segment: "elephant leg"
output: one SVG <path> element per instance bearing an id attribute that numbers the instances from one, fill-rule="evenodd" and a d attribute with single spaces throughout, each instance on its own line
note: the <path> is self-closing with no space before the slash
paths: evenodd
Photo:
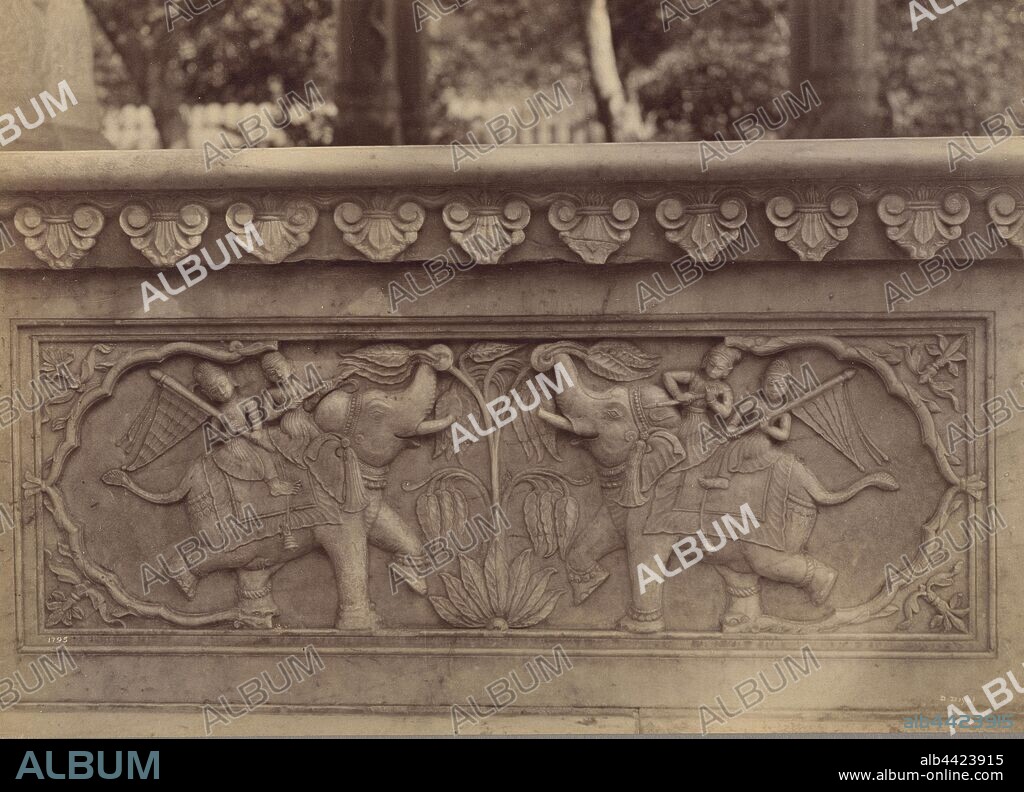
<path id="1" fill-rule="evenodd" d="M 567 572 L 572 590 L 574 604 L 579 605 L 609 577 L 609 573 L 599 564 L 600 558 L 625 546 L 623 533 L 615 527 L 607 506 L 603 504 L 592 522 L 585 531 L 581 531 L 566 553 Z"/>
<path id="2" fill-rule="evenodd" d="M 625 510 L 625 533 L 631 592 L 631 605 L 627 613 L 617 622 L 620 629 L 637 633 L 652 633 L 664 630 L 662 583 L 648 580 L 641 584 L 639 565 L 644 564 L 650 568 L 658 555 L 669 556 L 673 536 L 661 534 L 645 535 L 642 530 L 650 510 L 649 506 Z"/>
<path id="3" fill-rule="evenodd" d="M 714 566 L 715 570 L 721 575 L 726 586 L 727 596 L 727 606 L 721 620 L 722 632 L 743 631 L 762 614 L 760 577 L 756 574 L 737 571 L 725 566 Z"/>
<path id="4" fill-rule="evenodd" d="M 237 569 L 237 587 L 236 591 L 239 599 L 239 610 L 249 618 L 250 622 L 257 626 L 268 628 L 273 627 L 273 618 L 278 615 L 279 611 L 271 595 L 272 586 L 271 577 L 275 570 L 271 568 L 262 569 Z"/>
<path id="5" fill-rule="evenodd" d="M 396 573 L 415 591 L 423 596 L 427 596 L 427 586 L 425 578 L 416 574 L 415 567 L 409 559 L 422 556 L 424 549 L 421 541 L 410 525 L 388 503 L 381 503 L 375 518 L 369 523 L 368 538 L 371 544 L 394 555 L 390 562 L 397 568 Z M 392 571 L 389 567 L 389 576 Z"/>
<path id="6" fill-rule="evenodd" d="M 327 554 L 333 566 L 338 594 L 338 609 L 336 628 L 340 630 L 374 630 L 378 625 L 378 619 L 369 598 L 368 585 L 368 546 L 364 512 L 353 514 L 345 514 L 339 524 L 315 527 L 313 532 L 318 542 Z"/>
<path id="7" fill-rule="evenodd" d="M 827 564 L 806 554 L 786 552 L 743 541 L 744 555 L 753 570 L 762 577 L 798 586 L 806 591 L 815 605 L 824 604 L 830 595 L 839 573 Z"/>

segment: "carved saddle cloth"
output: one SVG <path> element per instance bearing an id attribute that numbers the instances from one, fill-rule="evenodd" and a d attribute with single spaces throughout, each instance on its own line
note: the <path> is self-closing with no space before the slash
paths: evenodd
<path id="1" fill-rule="evenodd" d="M 782 551 L 788 551 L 785 520 L 791 473 L 796 460 L 788 455 L 781 455 L 774 463 L 758 471 L 732 474 L 728 489 L 708 489 L 699 482 L 708 473 L 701 466 L 669 472 L 656 486 L 651 519 L 646 520 L 644 532 L 652 534 L 693 534 L 702 529 L 711 542 L 717 541 L 713 522 L 727 515 L 742 523 L 741 507 L 747 503 L 760 525 L 743 536 L 744 540 Z"/>
<path id="2" fill-rule="evenodd" d="M 203 457 L 202 470 L 204 481 L 203 492 L 190 494 L 188 508 L 193 522 L 200 526 L 218 522 L 223 526 L 229 526 L 229 516 L 246 526 L 243 532 L 226 530 L 221 533 L 231 538 L 229 549 L 282 533 L 287 525 L 290 530 L 336 523 L 338 518 L 331 516 L 336 512 L 317 490 L 315 484 L 307 471 L 281 458 L 274 459 L 278 475 L 282 480 L 301 483 L 301 490 L 292 496 L 273 496 L 265 480 L 234 477 L 214 460 L 214 455 Z M 253 511 L 260 522 L 250 519 Z"/>

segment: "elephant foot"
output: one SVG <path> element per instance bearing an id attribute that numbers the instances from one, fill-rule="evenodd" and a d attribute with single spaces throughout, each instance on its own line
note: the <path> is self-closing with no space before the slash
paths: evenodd
<path id="1" fill-rule="evenodd" d="M 728 606 L 721 620 L 721 627 L 723 632 L 749 632 L 756 631 L 753 626 L 762 614 L 759 583 L 745 587 L 727 586 Z"/>
<path id="2" fill-rule="evenodd" d="M 647 634 L 661 632 L 665 629 L 661 609 L 645 612 L 632 609 L 620 619 L 617 626 L 620 630 L 640 634 Z"/>
<path id="3" fill-rule="evenodd" d="M 340 609 L 338 615 L 335 626 L 338 630 L 363 632 L 376 630 L 380 625 L 379 618 L 371 605 L 352 607 Z"/>
<path id="4" fill-rule="evenodd" d="M 825 604 L 829 599 L 838 577 L 838 571 L 825 563 L 808 557 L 807 562 L 808 570 L 803 583 L 803 587 L 807 592 L 813 604 L 819 606 Z"/>
<path id="5" fill-rule="evenodd" d="M 271 595 L 271 585 L 269 577 L 265 570 L 253 571 L 239 570 L 239 584 L 236 590 L 239 600 L 239 607 L 242 614 L 269 628 L 273 626 L 273 619 L 279 614 L 279 610 Z M 254 586 L 252 578 L 259 576 L 262 585 Z"/>
<path id="6" fill-rule="evenodd" d="M 568 576 L 572 591 L 574 605 L 580 605 L 610 576 L 607 570 L 595 563 L 586 573 L 576 573 L 569 567 Z"/>
<path id="7" fill-rule="evenodd" d="M 757 632 L 754 628 L 755 619 L 740 613 L 727 613 L 722 617 L 721 624 L 721 629 L 723 633 L 732 633 Z"/>

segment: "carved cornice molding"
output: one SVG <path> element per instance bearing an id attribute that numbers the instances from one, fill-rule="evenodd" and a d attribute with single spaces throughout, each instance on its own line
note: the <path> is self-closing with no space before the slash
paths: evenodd
<path id="1" fill-rule="evenodd" d="M 57 201 L 44 204 L 28 203 L 16 209 L 14 213 L 14 224 L 17 230 L 24 238 L 26 248 L 34 253 L 36 257 L 54 269 L 70 269 L 94 247 L 105 222 L 102 212 L 95 206 L 88 204 L 68 205 Z"/>
<path id="2" fill-rule="evenodd" d="M 949 242 L 960 237 L 962 233 L 962 225 L 970 215 L 971 209 L 969 198 L 962 192 L 945 192 L 922 186 L 912 192 L 908 190 L 884 195 L 879 202 L 877 209 L 879 217 L 887 227 L 887 236 L 917 259 L 930 259 L 935 253 Z"/>
<path id="3" fill-rule="evenodd" d="M 317 223 L 319 215 L 315 206 L 307 200 L 297 199 L 280 199 L 267 197 L 251 202 L 238 202 L 229 207 L 226 214 L 226 222 L 229 229 L 237 235 L 246 235 L 245 225 L 252 223 L 264 243 L 255 247 L 252 254 L 265 263 L 279 263 L 309 242 L 310 233 Z"/>
<path id="4" fill-rule="evenodd" d="M 450 230 L 450 237 L 475 261 L 482 264 L 496 264 L 509 249 L 522 243 L 526 238 L 523 230 L 531 219 L 531 209 L 523 200 L 515 199 L 505 201 L 489 196 L 482 196 L 474 199 L 460 199 L 447 204 L 443 210 L 444 225 Z"/>
<path id="5" fill-rule="evenodd" d="M 639 210 L 635 201 L 627 198 L 619 198 L 613 202 L 601 195 L 588 195 L 581 199 L 569 198 L 556 200 L 549 208 L 548 219 L 552 227 L 559 232 L 559 238 L 587 264 L 605 264 L 609 256 L 630 239 L 632 229 L 639 219 Z"/>
<path id="6" fill-rule="evenodd" d="M 775 237 L 786 244 L 804 261 L 822 261 L 826 255 L 849 236 L 849 228 L 857 220 L 859 209 L 856 198 L 848 192 L 838 188 L 826 192 L 813 188 L 803 193 L 792 192 L 771 198 L 765 208 L 769 222 L 776 228 Z"/>
<path id="7" fill-rule="evenodd" d="M 748 217 L 747 208 L 743 201 L 735 196 L 720 198 L 714 193 L 702 193 L 695 196 L 665 199 L 658 204 L 656 211 L 657 222 L 666 230 L 666 238 L 683 249 L 696 261 L 709 262 L 736 242 Z"/>
<path id="8" fill-rule="evenodd" d="M 140 251 L 153 266 L 168 267 L 197 249 L 213 228 L 240 233 L 250 220 L 266 243 L 242 260 L 270 264 L 299 259 L 414 262 L 442 255 L 451 245 L 481 264 L 545 261 L 599 265 L 634 261 L 670 262 L 683 253 L 703 263 L 736 242 L 738 260 L 875 261 L 931 257 L 942 249 L 959 256 L 951 241 L 980 230 L 988 217 L 1018 249 L 1024 249 L 1024 142 L 1006 141 L 998 162 L 981 157 L 950 176 L 944 141 L 924 139 L 909 141 L 762 141 L 729 159 L 711 182 L 699 170 L 699 153 L 693 144 L 574 146 L 571 151 L 544 147 L 512 147 L 495 151 L 453 174 L 445 147 L 243 151 L 209 175 L 195 152 L 19 152 L 6 155 L 0 177 L 0 219 L 12 236 L 20 218 L 19 232 L 32 243 L 0 249 L 0 267 L 138 267 Z M 739 245 L 746 234 L 760 236 L 770 230 L 784 244 Z M 315 228 L 318 243 L 305 251 Z M 103 248 L 102 261 L 89 251 Z"/>
<path id="9" fill-rule="evenodd" d="M 355 248 L 373 261 L 391 261 L 415 241 L 426 217 L 423 207 L 414 201 L 406 200 L 392 200 L 382 196 L 373 198 L 368 202 L 356 199 L 340 203 L 336 208 L 333 215 L 335 224 L 342 232 L 345 243 Z"/>
<path id="10" fill-rule="evenodd" d="M 1020 249 L 1024 252 L 1024 193 L 1018 190 L 997 193 L 988 200 L 988 212 L 1001 237 Z"/>
<path id="11" fill-rule="evenodd" d="M 131 245 L 142 253 L 150 262 L 159 267 L 170 267 L 201 243 L 202 235 L 208 226 L 210 211 L 196 202 L 177 206 L 164 202 L 130 204 L 121 211 L 119 219 L 121 228 L 131 239 Z"/>

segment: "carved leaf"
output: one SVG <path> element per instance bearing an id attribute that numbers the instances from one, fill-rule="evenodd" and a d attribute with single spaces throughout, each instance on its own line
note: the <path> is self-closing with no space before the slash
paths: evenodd
<path id="1" fill-rule="evenodd" d="M 520 603 L 514 603 L 509 614 L 509 626 L 520 626 L 520 619 L 529 614 L 534 613 L 541 603 L 546 592 L 548 579 L 557 571 L 553 568 L 548 567 L 533 574 L 527 587 L 525 599 Z"/>
<path id="2" fill-rule="evenodd" d="M 658 364 L 659 359 L 645 354 L 627 342 L 600 342 L 590 347 L 583 357 L 584 363 L 594 373 L 604 378 L 615 381 L 634 381 L 649 376 L 654 367 Z"/>
<path id="3" fill-rule="evenodd" d="M 489 619 L 488 615 L 480 609 L 468 593 L 462 582 L 450 574 L 441 572 L 441 577 L 445 585 L 447 593 L 452 604 L 461 616 L 466 619 L 475 622 L 472 626 L 483 626 Z"/>
<path id="4" fill-rule="evenodd" d="M 484 575 L 488 594 L 494 612 L 498 614 L 504 614 L 508 612 L 509 600 L 509 572 L 499 541 L 495 540 L 490 543 L 484 562 Z"/>
<path id="5" fill-rule="evenodd" d="M 483 626 L 484 622 L 478 618 L 464 613 L 457 608 L 449 598 L 437 596 L 430 596 L 429 599 L 438 614 L 447 622 L 457 627 L 472 628 Z"/>
<path id="6" fill-rule="evenodd" d="M 468 556 L 464 555 L 460 557 L 460 568 L 463 584 L 468 597 L 472 600 L 477 609 L 488 617 L 501 614 L 496 612 L 488 596 L 486 583 L 482 569 L 479 564 Z"/>
<path id="7" fill-rule="evenodd" d="M 497 342 L 477 342 L 470 347 L 466 353 L 469 358 L 478 363 L 488 363 L 510 354 L 521 347 L 523 344 L 512 344 Z"/>
<path id="8" fill-rule="evenodd" d="M 422 532 L 430 539 L 436 539 L 443 533 L 443 529 L 440 512 L 439 500 L 437 495 L 430 493 L 424 493 L 416 500 L 416 513 Z"/>
<path id="9" fill-rule="evenodd" d="M 525 596 L 528 589 L 530 578 L 530 559 L 533 553 L 529 550 L 523 550 L 511 565 L 509 574 L 510 584 L 510 593 L 508 605 L 508 610 L 512 611 Z"/>
<path id="10" fill-rule="evenodd" d="M 548 595 L 546 599 L 541 600 L 540 604 L 532 610 L 525 613 L 517 618 L 513 626 L 522 628 L 531 626 L 540 622 L 547 618 L 557 605 L 558 601 L 564 592 L 560 590 Z"/>

